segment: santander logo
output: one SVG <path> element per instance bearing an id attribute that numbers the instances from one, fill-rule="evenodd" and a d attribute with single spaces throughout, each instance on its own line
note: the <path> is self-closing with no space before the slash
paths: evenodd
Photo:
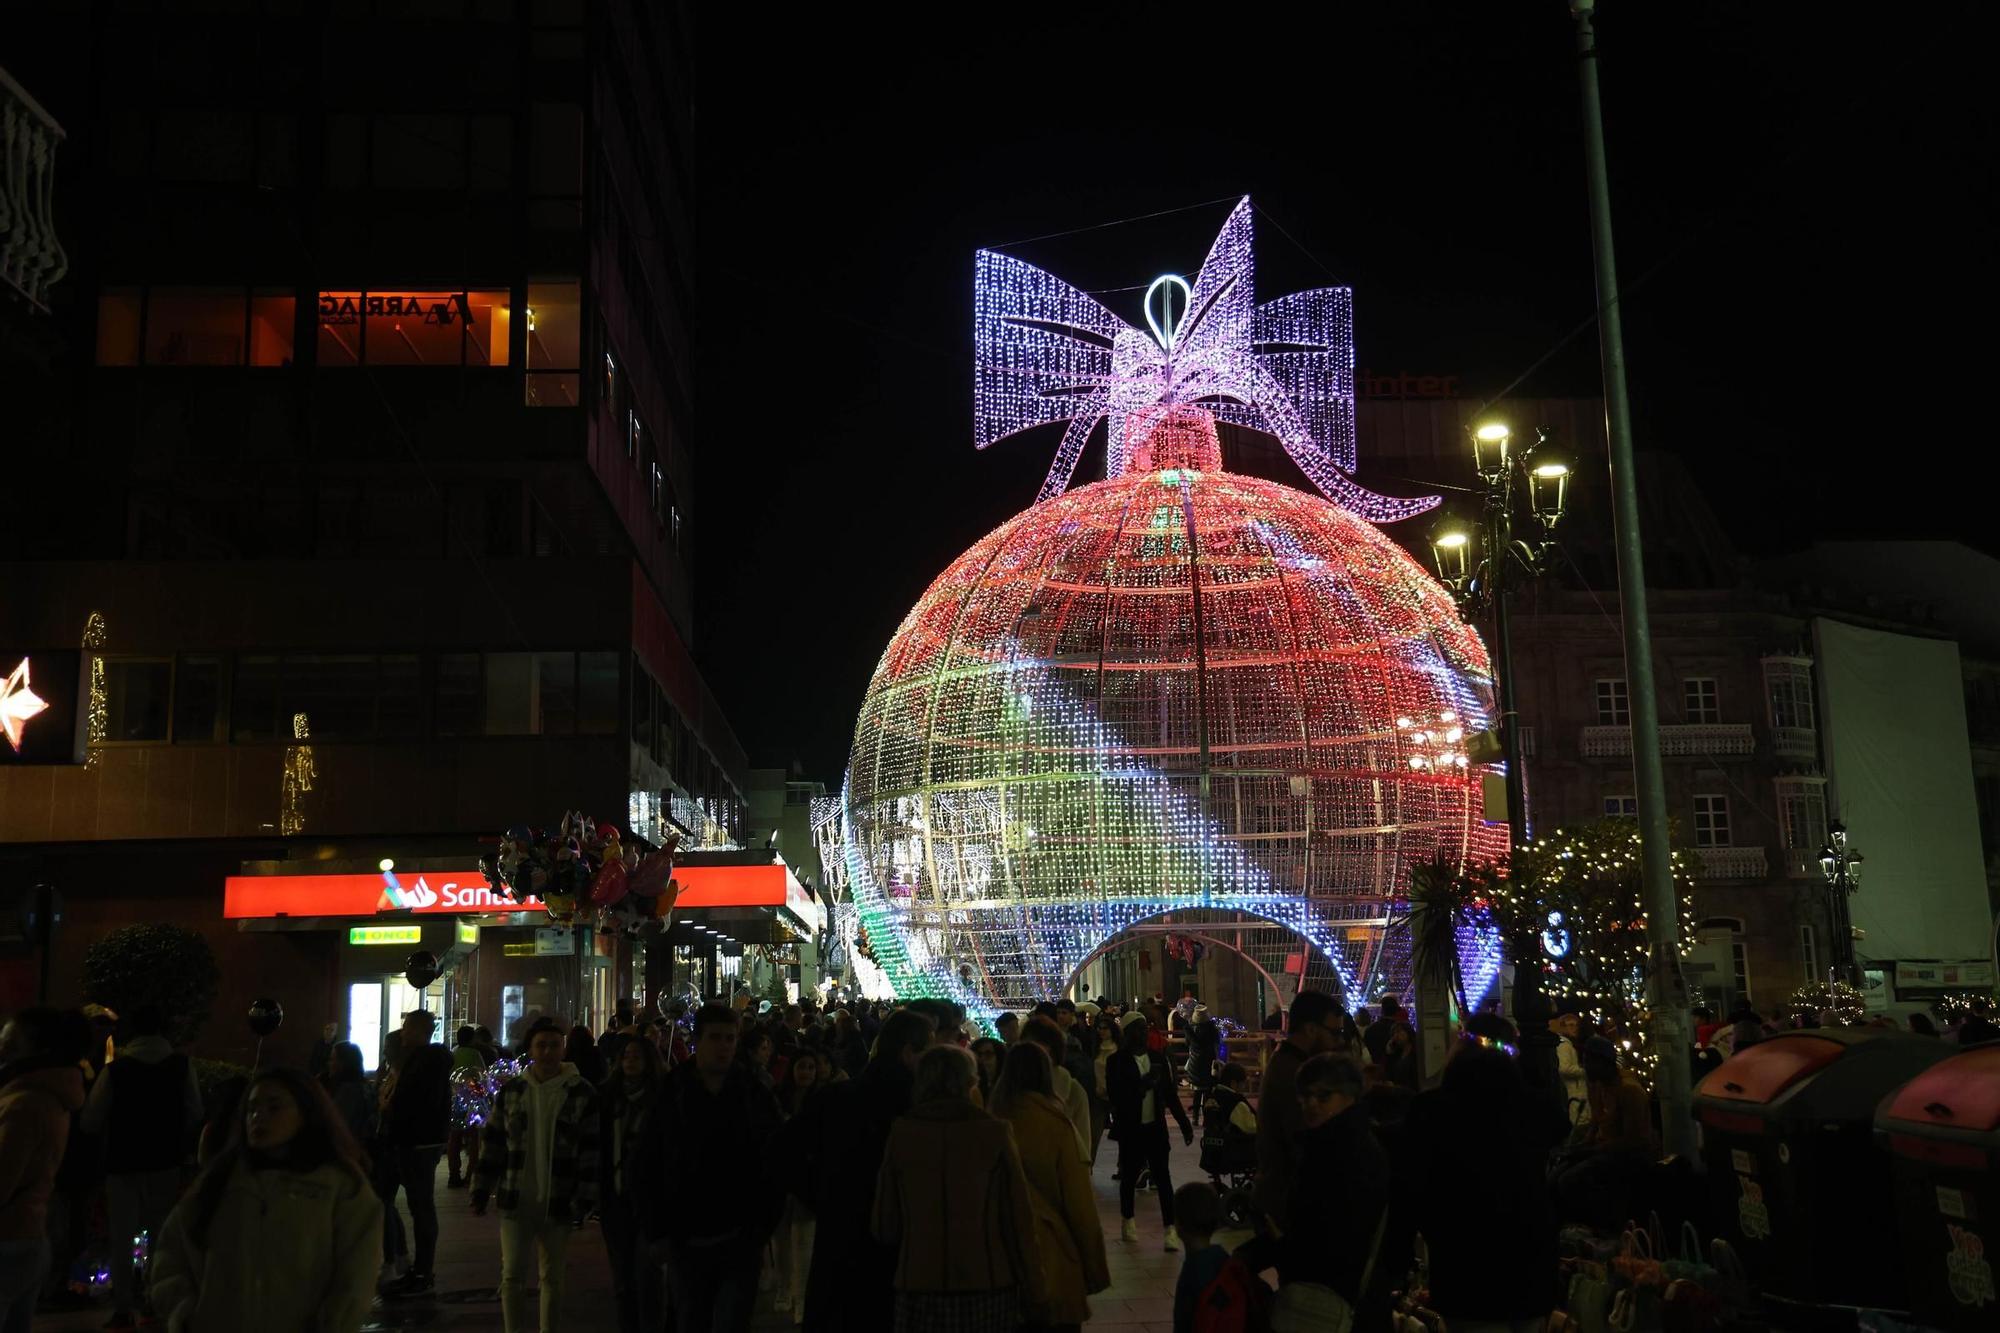
<path id="1" fill-rule="evenodd" d="M 393 873 L 385 873 L 385 886 L 377 905 L 377 911 L 398 910 L 422 910 L 435 906 L 438 901 L 438 893 L 430 887 L 420 875 L 413 886 L 403 886 Z"/>

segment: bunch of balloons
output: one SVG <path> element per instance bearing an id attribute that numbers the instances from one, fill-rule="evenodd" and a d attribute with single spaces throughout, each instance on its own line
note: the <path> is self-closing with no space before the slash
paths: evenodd
<path id="1" fill-rule="evenodd" d="M 580 812 L 566 812 L 555 834 L 518 823 L 503 834 L 498 852 L 481 856 L 480 867 L 495 892 L 523 903 L 536 897 L 544 904 L 551 926 L 575 925 L 581 915 L 605 931 L 620 931 L 633 936 L 663 932 L 680 888 L 671 878 L 677 837 L 660 849 L 642 852 L 636 840 L 628 846 L 614 824 L 597 822 Z"/>
<path id="2" fill-rule="evenodd" d="M 1169 935 L 1164 946 L 1167 956 L 1188 967 L 1196 966 L 1206 957 L 1207 945 L 1195 937 L 1175 935 Z"/>

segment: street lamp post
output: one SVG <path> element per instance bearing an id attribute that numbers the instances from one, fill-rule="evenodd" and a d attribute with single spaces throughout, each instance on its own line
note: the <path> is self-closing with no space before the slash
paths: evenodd
<path id="1" fill-rule="evenodd" d="M 1829 915 L 1835 966 L 1839 979 L 1853 986 L 1859 986 L 1860 980 L 1854 948 L 1854 936 L 1848 900 L 1858 890 L 1863 854 L 1850 846 L 1847 831 L 1842 823 L 1835 821 L 1829 826 L 1829 840 L 1820 853 L 1819 866 L 1829 893 Z"/>
<path id="2" fill-rule="evenodd" d="M 1484 501 L 1478 530 L 1446 518 L 1431 535 L 1433 556 L 1439 575 L 1469 617 L 1490 609 L 1494 618 L 1499 736 L 1504 762 L 1511 853 L 1527 843 L 1525 784 L 1512 655 L 1509 598 L 1515 578 L 1538 578 L 1544 571 L 1555 528 L 1566 508 L 1571 462 L 1539 431 L 1536 445 L 1523 456 L 1511 451 L 1512 430 L 1500 421 L 1480 422 L 1472 432 L 1474 462 Z M 1532 1085 L 1549 1090 L 1557 1086 L 1556 1038 L 1549 1028 L 1549 1008 L 1541 986 L 1540 925 L 1518 923 L 1509 942 L 1515 965 L 1514 1014 L 1521 1033 L 1524 1071 Z M 1533 546 L 1512 536 L 1517 480 L 1525 487 L 1530 509 L 1540 530 Z"/>

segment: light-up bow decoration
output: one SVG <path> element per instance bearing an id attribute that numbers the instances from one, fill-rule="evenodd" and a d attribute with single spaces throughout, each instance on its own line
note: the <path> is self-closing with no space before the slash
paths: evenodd
<path id="1" fill-rule="evenodd" d="M 1127 418 L 1165 406 L 1195 406 L 1227 422 L 1271 433 L 1325 497 L 1376 523 L 1407 518 L 1436 506 L 1438 497 L 1394 498 L 1371 493 L 1347 476 L 1355 467 L 1351 291 L 1343 287 L 1314 289 L 1254 304 L 1251 202 L 1246 196 L 1231 213 L 1192 285 L 1174 274 L 1154 280 L 1143 304 L 1149 331 L 1133 328 L 1088 294 L 1034 265 L 995 251 L 978 251 L 975 278 L 975 446 L 982 449 L 1020 431 L 1055 422 L 1069 423 L 1037 499 L 1046 499 L 1067 489 L 1085 443 L 1099 420 L 1108 420 L 1107 477 L 1127 470 Z"/>

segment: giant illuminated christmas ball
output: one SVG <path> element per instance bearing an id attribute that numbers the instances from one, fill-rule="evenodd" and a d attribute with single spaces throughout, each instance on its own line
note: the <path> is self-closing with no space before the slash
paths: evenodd
<path id="1" fill-rule="evenodd" d="M 1468 754 L 1473 736 L 1491 723 L 1490 671 L 1485 651 L 1444 590 L 1356 508 L 1407 505 L 1353 489 L 1352 505 L 1222 469 L 1216 422 L 1224 403 L 1187 387 L 1185 359 L 1215 351 L 1199 322 L 1224 300 L 1203 300 L 1204 277 L 1156 322 L 1154 364 L 1064 365 L 1062 377 L 1111 380 L 1112 477 L 1044 498 L 973 545 L 933 582 L 896 632 L 872 677 L 858 721 L 846 787 L 846 864 L 861 931 L 899 993 L 949 994 L 979 1009 L 1023 1006 L 1059 993 L 1094 950 L 1126 927 L 1190 908 L 1240 914 L 1296 932 L 1318 975 L 1348 994 L 1407 982 L 1407 952 L 1392 937 L 1412 867 L 1441 856 L 1456 865 L 1504 846 L 1505 831 L 1482 820 L 1483 769 Z M 1054 321 L 981 287 L 991 318 L 1040 339 Z M 1004 355 L 1005 328 L 982 332 L 982 364 Z M 1210 354 L 1200 389 L 1213 390 L 1220 358 Z"/>

